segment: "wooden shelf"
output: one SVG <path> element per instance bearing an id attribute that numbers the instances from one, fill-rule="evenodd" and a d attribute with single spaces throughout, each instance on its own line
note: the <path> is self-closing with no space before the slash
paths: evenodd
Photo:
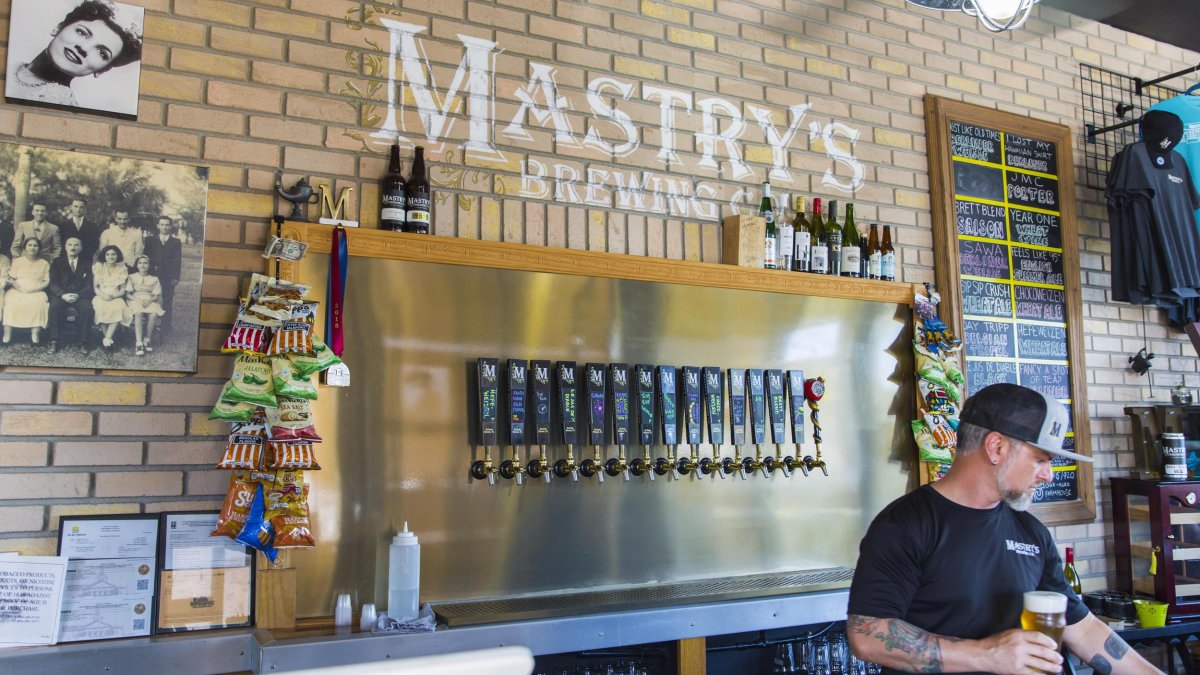
<path id="1" fill-rule="evenodd" d="M 1172 525 L 1196 524 L 1200 524 L 1200 510 L 1186 509 L 1177 509 L 1173 507 L 1170 514 L 1170 521 Z M 1150 521 L 1150 509 L 1148 504 L 1140 504 L 1138 505 L 1129 505 L 1128 510 L 1129 516 L 1131 520 L 1135 520 Z"/>
<path id="2" fill-rule="evenodd" d="M 1200 560 L 1200 544 L 1176 542 L 1172 544 L 1172 558 L 1176 561 L 1183 561 Z M 1131 545 L 1131 556 L 1148 559 L 1152 556 L 1153 546 L 1151 542 L 1139 542 Z"/>
<path id="3" fill-rule="evenodd" d="M 749 268 L 735 266 L 521 244 L 399 233 L 374 229 L 347 228 L 348 253 L 353 256 L 600 277 L 857 300 L 912 306 L 919 286 L 912 284 Z M 333 225 L 287 221 L 282 227 L 283 236 L 308 243 L 312 252 L 328 254 L 331 250 Z M 280 274 L 285 278 L 294 278 L 294 263 L 282 260 Z"/>

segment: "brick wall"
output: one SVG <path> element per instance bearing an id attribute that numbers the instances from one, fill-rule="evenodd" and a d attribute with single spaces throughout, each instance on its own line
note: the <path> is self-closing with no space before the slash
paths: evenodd
<path id="1" fill-rule="evenodd" d="M 464 57 L 464 39 L 477 38 L 497 43 L 489 55 L 494 86 L 492 141 L 504 158 L 463 154 L 471 103 L 462 97 L 446 111 L 454 122 L 441 149 L 427 142 L 437 192 L 434 225 L 437 234 L 709 261 L 719 258 L 717 217 L 757 198 L 757 186 L 777 156 L 750 106 L 768 111 L 781 133 L 789 125 L 789 106 L 811 105 L 784 157 L 790 180 L 771 178 L 777 193 L 823 196 L 855 201 L 859 221 L 896 225 L 903 281 L 932 280 L 932 245 L 922 95 L 933 93 L 1080 128 L 1079 61 L 1149 78 L 1200 62 L 1199 55 L 1041 7 L 1021 32 L 992 36 L 961 14 L 913 10 L 901 0 L 409 0 L 371 5 L 352 0 L 142 0 L 147 10 L 140 110 L 136 123 L 0 104 L 2 140 L 212 166 L 198 374 L 190 377 L 5 368 L 0 376 L 0 550 L 52 551 L 58 515 L 218 507 L 226 476 L 213 470 L 225 426 L 205 419 L 231 361 L 216 351 L 235 310 L 233 299 L 243 277 L 260 268 L 275 169 L 356 190 L 349 216 L 374 224 L 375 181 L 385 165 L 380 143 L 371 139 L 386 111 L 389 36 L 380 18 L 421 27 L 418 40 L 439 90 L 445 92 Z M 1122 406 L 1147 398 L 1146 382 L 1126 370 L 1125 356 L 1143 346 L 1142 310 L 1106 304 L 1109 261 L 1105 209 L 1096 190 L 1078 187 L 1088 376 L 1098 482 L 1132 464 Z M 750 174 L 736 179 L 725 147 L 716 141 L 718 169 L 703 165 L 701 99 L 725 100 L 747 118 L 739 147 Z M 1074 544 L 1088 588 L 1106 585 L 1109 528 L 1103 515 L 1095 524 L 1056 528 L 1060 545 Z M 519 91 L 545 109 L 543 91 L 526 86 L 542 63 L 553 68 L 562 118 L 577 142 L 555 136 L 552 120 L 525 115 L 525 140 L 500 133 L 521 107 Z M 1200 387 L 1193 349 L 1151 311 L 1145 337 L 1162 365 L 1155 392 L 1161 398 L 1169 381 L 1164 365 Z M 627 153 L 614 150 L 623 128 L 589 114 L 587 85 L 604 76 L 631 87 L 626 101 L 610 86 L 600 97 L 627 113 L 639 144 Z M 645 209 L 623 208 L 619 181 L 639 176 L 692 193 L 690 203 L 645 195 Z M 673 137 L 662 133 L 662 110 L 646 88 L 656 86 L 691 93 L 693 115 L 677 110 Z M 580 178 L 574 187 L 547 181 L 545 198 L 533 198 L 539 184 L 521 175 L 539 166 Z M 398 120 L 411 138 L 423 127 L 411 88 L 404 87 Z M 852 148 L 863 182 L 852 192 L 830 189 L 822 180 L 852 181 L 853 166 L 834 157 L 837 148 Z M 610 145 L 599 149 L 580 142 L 592 128 Z M 712 101 L 718 133 L 729 126 L 728 112 Z M 680 161 L 672 166 L 658 156 L 663 145 L 672 143 Z M 587 192 L 587 176 L 604 185 Z"/>

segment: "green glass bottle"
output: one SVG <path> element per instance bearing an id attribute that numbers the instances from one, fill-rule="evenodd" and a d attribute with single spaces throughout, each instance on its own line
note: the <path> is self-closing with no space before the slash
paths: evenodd
<path id="1" fill-rule="evenodd" d="M 851 203 L 846 205 L 846 214 L 842 229 L 841 276 L 852 277 L 860 277 L 860 250 L 859 243 L 860 235 L 857 229 L 854 218 L 854 205 Z"/>
<path id="2" fill-rule="evenodd" d="M 829 261 L 828 275 L 841 276 L 841 269 L 843 241 L 843 231 L 837 220 L 837 208 L 839 203 L 835 200 L 830 200 L 828 211 L 825 222 L 826 237 L 828 249 Z"/>
<path id="3" fill-rule="evenodd" d="M 768 269 L 776 269 L 778 265 L 778 235 L 776 225 L 774 221 L 774 211 L 769 182 L 763 182 L 763 192 L 758 215 L 764 218 L 766 222 L 764 245 L 763 268 Z"/>

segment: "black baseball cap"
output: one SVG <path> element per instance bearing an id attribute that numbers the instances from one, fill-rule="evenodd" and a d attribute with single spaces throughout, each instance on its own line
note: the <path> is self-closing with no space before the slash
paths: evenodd
<path id="1" fill-rule="evenodd" d="M 1180 117 L 1172 113 L 1161 110 L 1151 110 L 1142 116 L 1140 124 L 1140 130 L 1148 152 L 1156 167 L 1173 168 L 1172 153 L 1183 137 L 1183 123 Z"/>
<path id="2" fill-rule="evenodd" d="M 967 399 L 960 415 L 960 421 L 1001 433 L 1053 454 L 1081 461 L 1093 462 L 1091 457 L 1063 449 L 1063 442 L 1069 426 L 1069 414 L 1065 406 L 1058 401 L 1030 388 L 1010 383 L 998 383 L 986 387 Z"/>

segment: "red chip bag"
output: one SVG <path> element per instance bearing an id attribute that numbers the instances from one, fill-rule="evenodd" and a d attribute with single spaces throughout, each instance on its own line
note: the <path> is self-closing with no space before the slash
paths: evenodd
<path id="1" fill-rule="evenodd" d="M 226 498 L 220 513 L 217 525 L 210 536 L 226 536 L 235 540 L 244 527 L 255 492 L 258 483 L 251 481 L 245 472 L 234 472 L 231 476 Z"/>
<path id="2" fill-rule="evenodd" d="M 261 354 L 265 352 L 268 342 L 269 331 L 267 327 L 240 320 L 235 322 L 225 342 L 221 347 L 221 351 L 226 353 L 245 352 Z"/>
<path id="3" fill-rule="evenodd" d="M 267 421 L 267 438 L 274 442 L 295 442 L 300 441 L 321 442 L 321 437 L 317 434 L 313 421 L 309 401 L 305 399 L 278 397 L 277 403 L 279 407 L 267 409 L 266 413 Z"/>
<path id="4" fill-rule="evenodd" d="M 270 442 L 270 460 L 269 469 L 290 469 L 317 470 L 321 468 L 315 458 L 315 452 L 313 444 L 309 442 L 281 443 Z"/>

